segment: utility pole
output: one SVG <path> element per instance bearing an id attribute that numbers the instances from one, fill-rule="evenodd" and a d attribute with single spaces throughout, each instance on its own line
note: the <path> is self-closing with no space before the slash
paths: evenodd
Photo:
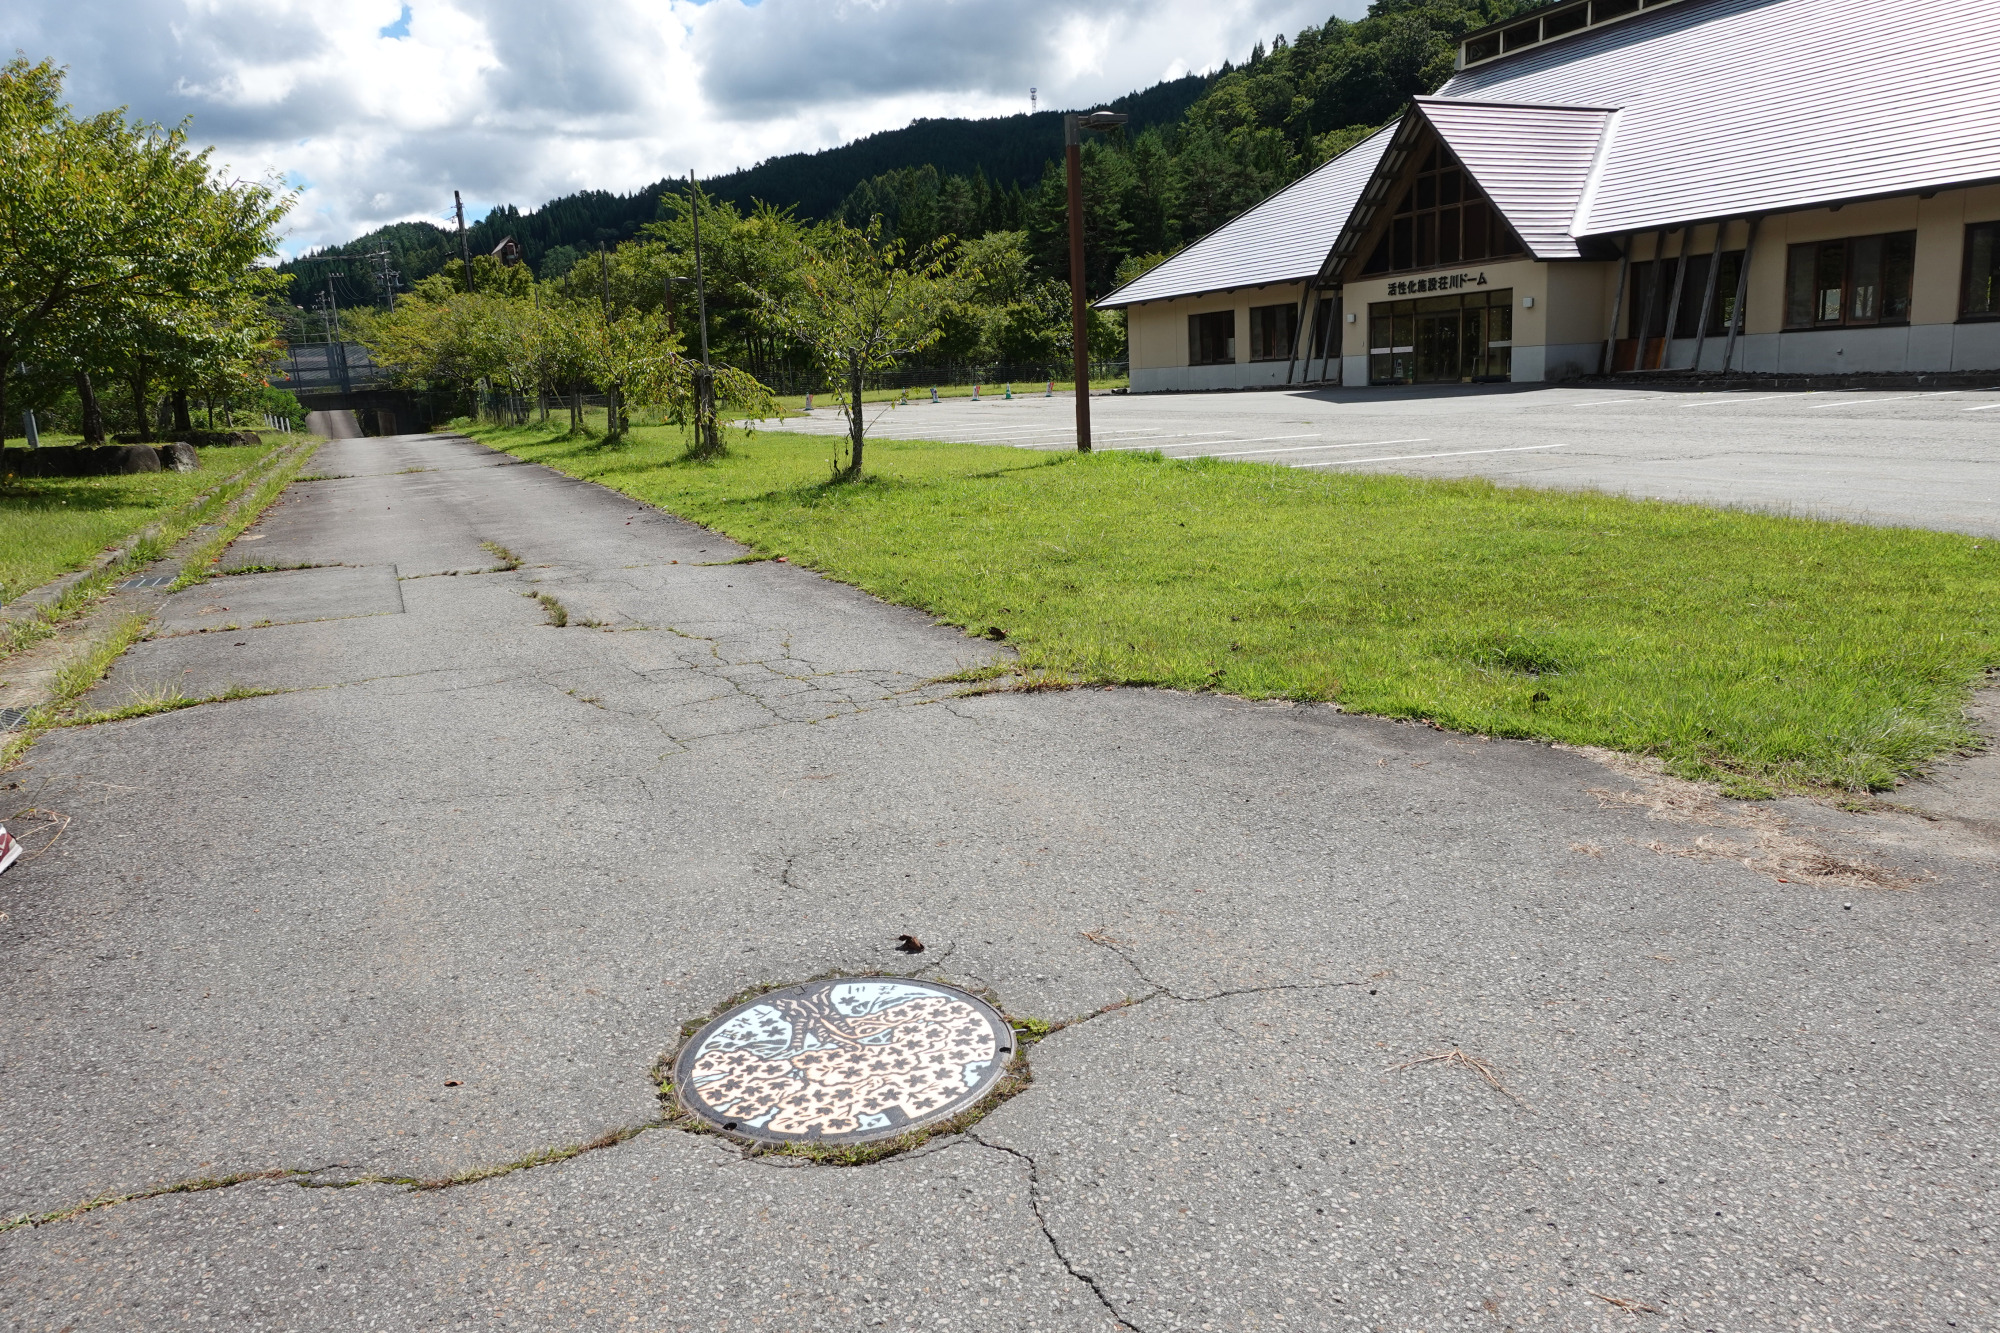
<path id="1" fill-rule="evenodd" d="M 691 201 L 693 221 L 693 247 L 696 271 L 695 275 L 700 333 L 700 347 L 703 366 L 705 371 L 710 368 L 708 335 L 705 310 L 705 287 L 701 254 L 699 216 L 699 193 L 695 173 L 690 170 Z"/>
<path id="2" fill-rule="evenodd" d="M 1082 116 L 1072 114 L 1065 117 L 1065 157 L 1066 163 L 1073 348 L 1073 373 L 1075 382 L 1077 451 L 1084 454 L 1092 451 L 1089 411 L 1089 353 L 1088 349 L 1080 146 L 1083 131 L 1108 131 L 1126 124 L 1127 115 L 1101 110 Z"/>
<path id="3" fill-rule="evenodd" d="M 338 320 L 337 303 L 331 273 L 326 280 L 325 305 L 322 311 L 326 319 L 329 363 L 328 368 L 331 373 L 337 371 L 342 393 L 351 393 L 352 387 L 348 367 L 344 341 L 335 342 Z"/>
<path id="4" fill-rule="evenodd" d="M 699 188 L 695 173 L 691 168 L 689 176 L 693 229 L 693 244 L 699 337 L 702 366 L 696 377 L 696 427 L 699 450 L 705 454 L 720 453 L 721 444 L 717 428 L 713 376 L 710 358 L 705 306 L 705 286 L 700 243 L 699 210 Z"/>
<path id="5" fill-rule="evenodd" d="M 391 252 L 383 249 L 370 256 L 380 260 L 380 280 L 388 311 L 393 313 L 395 308 L 395 272 L 390 266 Z"/>
<path id="6" fill-rule="evenodd" d="M 600 240 L 601 305 L 608 345 L 612 323 L 608 252 L 605 243 Z M 607 438 L 619 434 L 618 407 L 618 389 L 616 383 L 608 383 L 606 387 L 607 401 Z"/>
<path id="7" fill-rule="evenodd" d="M 465 224 L 463 205 L 459 190 L 454 189 L 454 197 L 458 236 L 460 241 L 466 290 L 469 294 L 474 291 L 474 281 L 470 262 L 469 245 Z"/>

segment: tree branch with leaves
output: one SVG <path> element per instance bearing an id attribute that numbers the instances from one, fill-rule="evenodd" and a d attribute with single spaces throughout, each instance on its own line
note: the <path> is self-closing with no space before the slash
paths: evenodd
<path id="1" fill-rule="evenodd" d="M 943 254 L 931 249 L 909 258 L 900 242 L 882 242 L 879 220 L 862 231 L 837 222 L 822 225 L 799 243 L 789 281 L 780 292 L 758 292 L 771 322 L 809 350 L 833 382 L 843 385 L 849 422 L 847 461 L 835 471 L 838 480 L 859 478 L 863 467 L 866 428 L 863 389 L 868 372 L 894 368 L 899 358 L 925 350 L 941 337 L 943 319 L 960 293 Z"/>

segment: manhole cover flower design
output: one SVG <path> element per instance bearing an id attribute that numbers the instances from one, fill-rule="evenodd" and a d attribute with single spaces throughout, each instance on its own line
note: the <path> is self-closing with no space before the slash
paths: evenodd
<path id="1" fill-rule="evenodd" d="M 674 1066 L 677 1095 L 689 1111 L 733 1134 L 775 1141 L 861 1142 L 893 1136 L 975 1105 L 1004 1073 L 1013 1045 L 1011 1028 L 993 1008 L 965 992 L 937 983 L 889 978 L 847 978 L 816 982 L 767 993 L 716 1018 L 685 1045 Z"/>

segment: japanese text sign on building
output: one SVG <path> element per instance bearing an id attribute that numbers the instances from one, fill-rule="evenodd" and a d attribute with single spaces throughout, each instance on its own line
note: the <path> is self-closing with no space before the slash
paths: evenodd
<path id="1" fill-rule="evenodd" d="M 1387 296 L 1404 296 L 1449 291 L 1471 286 L 1485 286 L 1488 282 L 1486 274 L 1482 271 L 1477 273 L 1465 272 L 1435 275 L 1425 278 L 1392 281 L 1388 284 Z"/>

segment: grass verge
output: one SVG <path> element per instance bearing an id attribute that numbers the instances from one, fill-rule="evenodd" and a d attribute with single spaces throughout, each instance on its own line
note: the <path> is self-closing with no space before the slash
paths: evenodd
<path id="1" fill-rule="evenodd" d="M 83 613 L 121 579 L 139 571 L 161 557 L 197 527 L 224 512 L 271 466 L 274 449 L 236 451 L 257 456 L 219 482 L 210 476 L 205 483 L 211 488 L 159 518 L 152 531 L 134 540 L 120 557 L 66 586 L 59 596 L 22 617 L 0 626 L 0 660 L 54 633 L 59 625 Z"/>
<path id="2" fill-rule="evenodd" d="M 200 451 L 202 470 L 193 473 L 163 472 L 116 476 L 68 478 L 28 478 L 5 475 L 5 463 L 0 461 L 0 603 L 71 571 L 84 566 L 103 549 L 123 543 L 150 524 L 174 518 L 178 509 L 195 505 L 217 482 L 265 458 L 275 446 L 206 448 Z"/>
<path id="3" fill-rule="evenodd" d="M 203 581 L 221 571 L 216 568 L 224 551 L 244 531 L 261 517 L 268 507 L 298 475 L 316 449 L 310 447 L 297 450 L 261 474 L 247 500 L 234 508 L 214 533 L 191 552 L 183 563 L 182 573 L 172 587 L 177 591 Z"/>
<path id="4" fill-rule="evenodd" d="M 827 484 L 833 438 L 732 434 L 727 458 L 687 463 L 680 431 L 643 427 L 611 445 L 539 429 L 471 427 L 468 432 L 501 450 L 616 489 L 727 533 L 762 554 L 786 558 L 1015 647 L 1028 678 L 1220 691 L 1252 698 L 1309 700 L 1476 733 L 1599 746 L 1660 756 L 1678 776 L 1721 780 L 1732 794 L 1757 797 L 1782 788 L 1880 790 L 1934 758 L 1976 743 L 1962 712 L 1971 686 L 2000 661 L 2000 542 L 1958 535 L 1768 516 L 1699 506 L 1384 475 L 1330 475 L 1255 464 L 1118 452 L 1085 457 L 973 445 L 871 440 L 864 483 Z"/>

